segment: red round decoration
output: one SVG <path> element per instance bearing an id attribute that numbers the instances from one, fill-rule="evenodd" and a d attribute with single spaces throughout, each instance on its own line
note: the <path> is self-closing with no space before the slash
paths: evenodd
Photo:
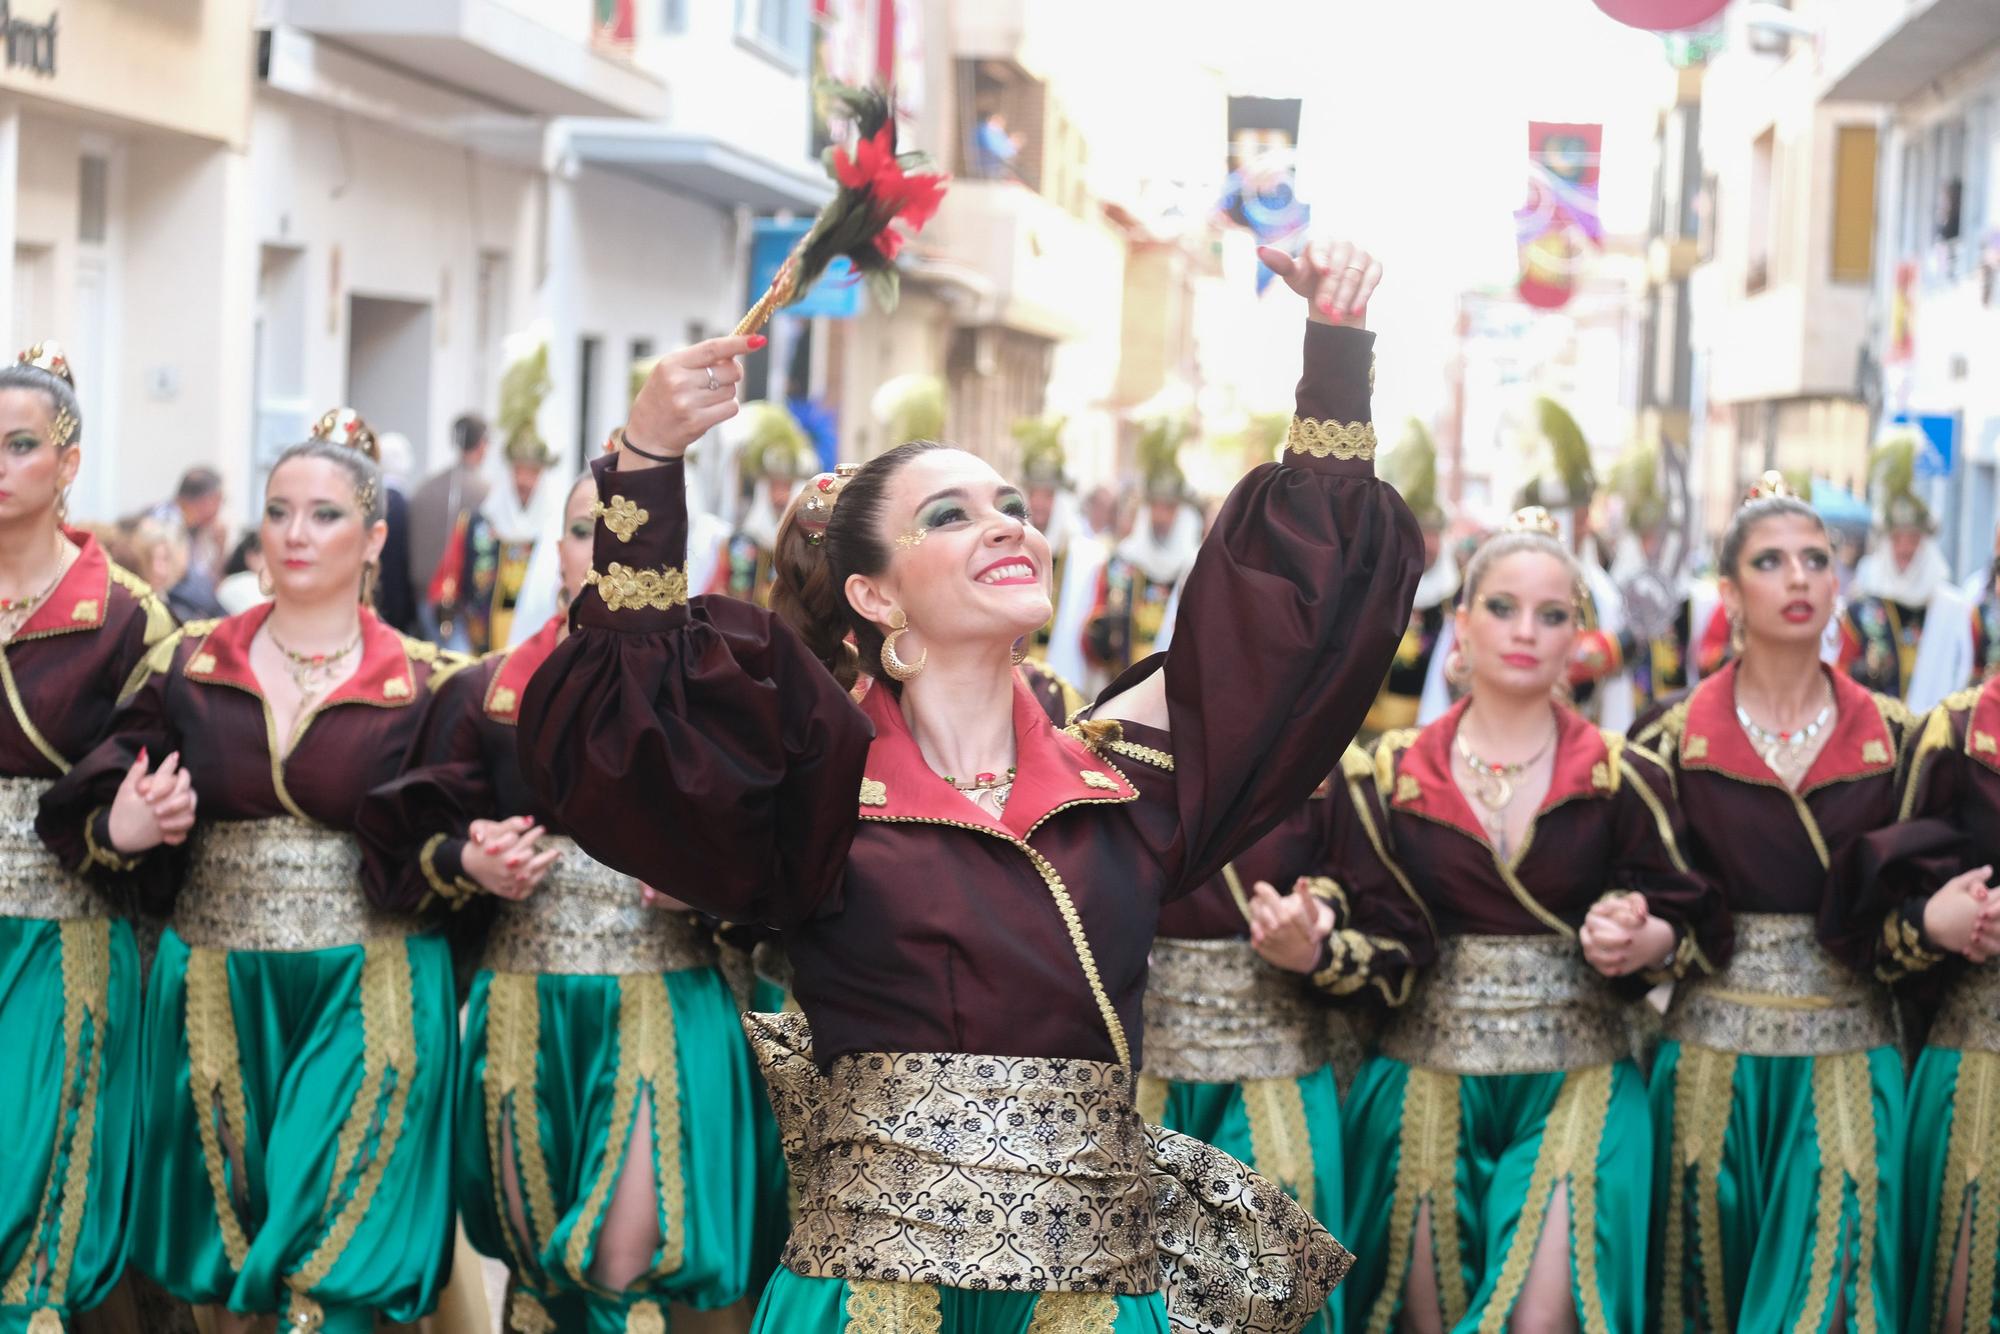
<path id="1" fill-rule="evenodd" d="M 1657 32 L 1675 32 L 1704 25 L 1720 14 L 1729 0 L 1593 0 L 1597 7 L 1610 17 L 1629 26 Z"/>

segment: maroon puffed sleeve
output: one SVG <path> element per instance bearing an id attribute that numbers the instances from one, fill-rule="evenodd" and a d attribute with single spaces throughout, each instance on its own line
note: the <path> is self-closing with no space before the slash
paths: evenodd
<path id="1" fill-rule="evenodd" d="M 722 595 L 688 599 L 684 568 L 687 519 L 682 465 L 677 462 L 637 472 L 619 471 L 610 457 L 594 464 L 602 507 L 592 566 L 598 577 L 572 608 L 572 633 L 536 674 L 523 698 L 518 741 L 524 775 L 562 826 L 595 858 L 723 920 L 789 925 L 838 906 L 842 874 L 858 817 L 858 798 L 872 729 L 858 708 L 809 650 L 767 610 Z"/>
<path id="2" fill-rule="evenodd" d="M 1315 859 L 1307 872 L 1308 888 L 1332 906 L 1335 922 L 1310 979 L 1326 995 L 1386 1008 L 1406 1002 L 1420 970 L 1435 961 L 1437 946 L 1436 926 L 1426 906 L 1394 859 L 1385 840 L 1388 827 L 1376 783 L 1374 762 L 1360 748 L 1350 746 L 1319 813 Z"/>
<path id="3" fill-rule="evenodd" d="M 1662 981 L 1715 970 L 1727 963 L 1733 952 L 1734 927 L 1722 886 L 1691 865 L 1685 856 L 1685 822 L 1666 764 L 1646 748 L 1607 737 L 1617 772 L 1612 801 L 1612 853 L 1606 892 L 1633 891 L 1644 894 L 1649 914 L 1666 920 L 1675 930 L 1676 948 L 1665 968 L 1619 979 L 1620 989 L 1639 993 Z"/>
<path id="4" fill-rule="evenodd" d="M 1167 857 L 1182 893 L 1197 887 L 1296 808 L 1337 765 L 1379 691 L 1407 625 L 1423 558 L 1419 526 L 1395 489 L 1373 476 L 1374 433 L 1370 410 L 1373 334 L 1309 322 L 1295 419 L 1283 461 L 1257 467 L 1235 486 L 1188 576 L 1164 669 L 1182 847 Z M 1112 687 L 1130 686 L 1150 663 Z"/>
<path id="5" fill-rule="evenodd" d="M 482 756 L 480 733 L 484 697 L 493 663 L 454 674 L 424 700 L 422 715 L 399 776 L 371 790 L 355 812 L 365 865 L 364 884 L 379 907 L 396 911 L 416 911 L 441 903 L 460 909 L 479 891 L 461 864 L 468 828 L 473 819 L 500 819 L 516 813 L 499 810 L 491 769 Z"/>
<path id="6" fill-rule="evenodd" d="M 1818 935 L 1829 951 L 1855 969 L 1891 983 L 1913 982 L 1909 990 L 1921 1000 L 1955 972 L 1962 961 L 1935 946 L 1922 927 L 1928 899 L 1950 878 L 1981 863 L 1983 851 L 1968 818 L 1971 794 L 1965 743 L 1971 712 L 1970 700 L 1956 696 L 1937 706 L 1912 729 L 1903 746 L 1899 811 L 1903 819 L 1848 838 L 1832 859 L 1818 923 Z M 1912 980 L 1929 973 L 1941 975 L 1919 985 Z"/>
<path id="7" fill-rule="evenodd" d="M 185 846 L 156 848 L 138 856 L 123 855 L 109 840 L 108 812 L 120 785 L 143 750 L 155 769 L 181 745 L 167 701 L 184 636 L 178 632 L 154 646 L 128 682 L 103 740 L 42 795 L 36 821 L 37 834 L 62 864 L 89 876 L 129 908 L 161 917 L 169 913 L 185 869 Z"/>

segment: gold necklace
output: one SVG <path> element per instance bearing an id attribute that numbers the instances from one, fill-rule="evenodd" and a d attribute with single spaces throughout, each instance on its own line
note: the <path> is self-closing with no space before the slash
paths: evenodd
<path id="1" fill-rule="evenodd" d="M 1534 754 L 1520 762 L 1505 764 L 1489 762 L 1474 753 L 1467 742 L 1462 724 L 1454 740 L 1459 754 L 1473 776 L 1476 796 L 1491 812 L 1498 813 L 1511 804 L 1515 791 L 1514 783 L 1526 770 L 1540 761 L 1553 745 L 1557 733 L 1555 728 Z"/>
<path id="2" fill-rule="evenodd" d="M 36 593 L 18 598 L 0 597 L 0 630 L 5 633 L 0 636 L 9 639 L 25 624 L 35 609 L 42 605 L 54 591 L 70 568 L 71 562 L 67 552 L 59 546 L 56 572 L 45 587 Z"/>
<path id="3" fill-rule="evenodd" d="M 272 644 L 287 659 L 287 670 L 302 698 L 315 696 L 334 683 L 333 674 L 338 665 L 354 652 L 361 642 L 361 629 L 357 627 L 354 637 L 344 646 L 336 651 L 311 654 L 298 652 L 283 644 L 267 625 L 266 632 Z"/>

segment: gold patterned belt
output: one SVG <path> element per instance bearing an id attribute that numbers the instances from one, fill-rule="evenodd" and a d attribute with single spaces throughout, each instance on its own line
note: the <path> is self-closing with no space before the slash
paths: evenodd
<path id="1" fill-rule="evenodd" d="M 194 839 L 187 880 L 176 901 L 172 921 L 175 932 L 191 947 L 241 951 L 301 952 L 358 944 L 370 939 L 405 936 L 423 930 L 420 919 L 378 910 L 368 903 L 361 887 L 361 854 L 356 837 L 294 816 L 203 824 Z"/>
<path id="2" fill-rule="evenodd" d="M 1730 964 L 1717 973 L 1682 984 L 1665 1018 L 1666 1036 L 1677 1041 L 1745 1055 L 1812 1056 L 1861 1051 L 1897 1043 L 1896 1025 L 1888 989 L 1858 975 L 1829 956 L 1816 941 L 1814 918 L 1805 914 L 1741 913 L 1735 915 L 1735 948 Z"/>
<path id="3" fill-rule="evenodd" d="M 1436 964 L 1418 984 L 1410 1002 L 1392 1013 L 1381 1039 L 1382 1052 L 1409 1065 L 1435 1071 L 1469 1075 L 1572 1071 L 1610 1063 L 1630 1055 L 1631 1046 L 1622 1006 L 1603 977 L 1585 962 L 1574 940 L 1545 933 L 1531 936 L 1460 935 L 1443 941 Z"/>
<path id="4" fill-rule="evenodd" d="M 594 860 L 567 838 L 551 837 L 542 841 L 541 850 L 560 850 L 561 855 L 535 894 L 519 902 L 501 901 L 482 959 L 482 967 L 500 973 L 616 976 L 673 972 L 716 965 L 718 954 L 711 934 L 694 913 L 646 907 L 638 881 Z"/>
<path id="5" fill-rule="evenodd" d="M 1988 963 L 1968 967 L 1950 984 L 1927 1038 L 1928 1045 L 1965 1051 L 2000 1053 L 2000 964 Z"/>
<path id="6" fill-rule="evenodd" d="M 1352 1264 L 1350 1255 L 1284 1191 L 1205 1142 L 1142 1124 L 1134 1106 L 1134 1078 L 1124 1066 L 1078 1059 L 927 1053 L 863 1053 L 843 1056 L 823 1075 L 814 1064 L 806 1016 L 751 1013 L 744 1024 L 765 1079 L 799 1200 L 783 1262 L 794 1273 L 905 1285 L 1138 1295 L 1164 1289 L 1171 1322 L 1220 1329 L 1296 1332 L 1314 1315 Z"/>
<path id="7" fill-rule="evenodd" d="M 65 870 L 37 836 L 34 826 L 41 795 L 51 785 L 49 780 L 17 777 L 0 779 L 0 917 L 46 920 L 69 920 L 112 916 L 112 911 L 106 900 L 83 878 Z"/>
<path id="8" fill-rule="evenodd" d="M 1324 1007 L 1315 1004 L 1302 977 L 1282 971 L 1258 957 L 1247 939 L 1157 939 L 1153 943 L 1144 1007 L 1144 1074 L 1168 1080 L 1198 1083 L 1240 1083 L 1259 1079 L 1294 1078 L 1325 1066 L 1330 1056 Z"/>

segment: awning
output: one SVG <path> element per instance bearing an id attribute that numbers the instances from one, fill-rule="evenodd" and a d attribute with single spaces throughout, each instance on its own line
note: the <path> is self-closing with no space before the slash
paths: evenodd
<path id="1" fill-rule="evenodd" d="M 724 207 L 744 205 L 759 213 L 816 210 L 832 198 L 835 188 L 818 163 L 802 156 L 797 162 L 783 162 L 746 149 L 711 134 L 668 130 L 657 126 L 615 121 L 594 121 L 570 125 L 567 143 L 578 160 L 588 165 L 616 169 L 674 191 L 695 196 Z"/>
<path id="2" fill-rule="evenodd" d="M 2000 40 L 2000 0 L 1911 0 L 1908 13 L 1830 83 L 1824 100 L 1897 103 L 1913 97 L 1933 81 L 1982 55 Z"/>

